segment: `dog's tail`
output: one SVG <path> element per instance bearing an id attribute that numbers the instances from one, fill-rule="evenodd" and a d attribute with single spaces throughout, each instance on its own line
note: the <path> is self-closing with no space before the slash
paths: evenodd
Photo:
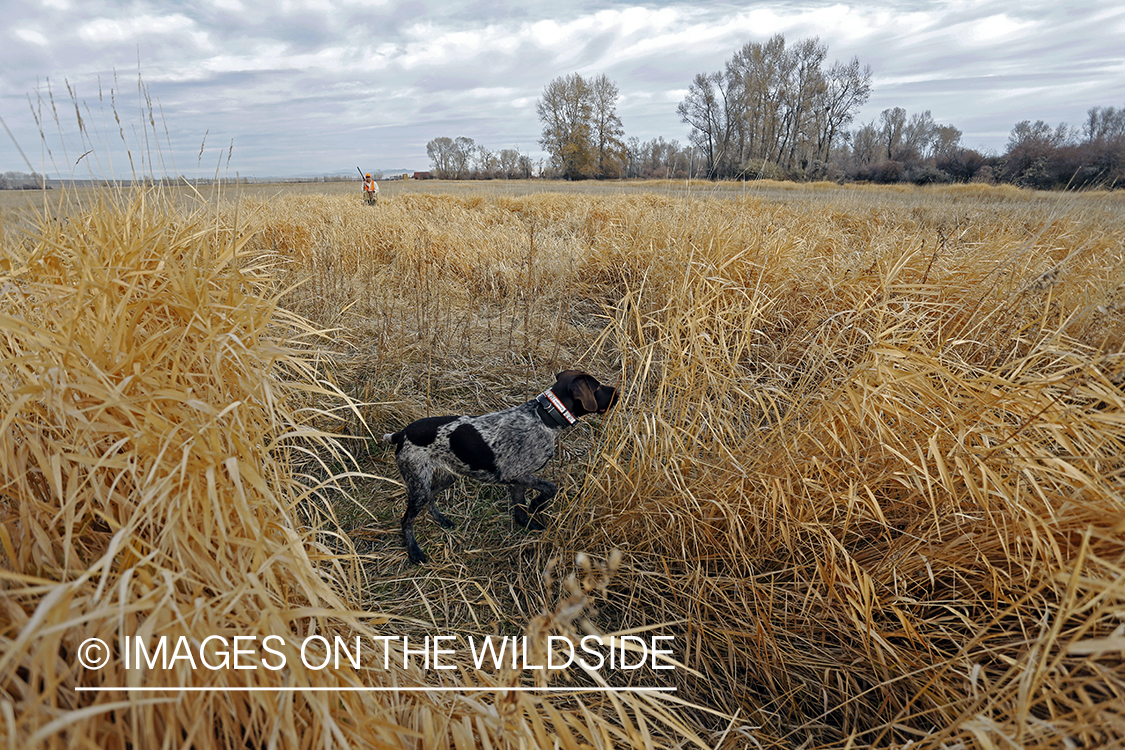
<path id="1" fill-rule="evenodd" d="M 401 430 L 394 433 L 387 433 L 382 436 L 382 442 L 387 443 L 393 443 L 398 448 L 400 448 L 403 442 L 404 436 L 404 431 Z"/>

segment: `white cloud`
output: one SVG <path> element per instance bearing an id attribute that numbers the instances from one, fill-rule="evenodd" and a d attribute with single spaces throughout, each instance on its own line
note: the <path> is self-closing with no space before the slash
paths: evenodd
<path id="1" fill-rule="evenodd" d="M 995 44 L 1013 39 L 1022 36 L 1028 36 L 1039 28 L 1040 24 L 1034 21 L 1022 21 L 1012 18 L 1006 14 L 997 14 L 959 24 L 947 31 L 951 41 L 963 41 L 973 45 L 982 46 Z"/>
<path id="2" fill-rule="evenodd" d="M 404 69 L 435 68 L 450 64 L 457 65 L 482 55 L 494 56 L 514 53 L 518 44 L 518 36 L 498 24 L 470 30 L 456 30 L 446 29 L 427 23 L 412 26 L 405 30 L 405 35 L 409 38 L 403 47 L 396 47 L 392 55 L 395 63 Z"/>
<path id="3" fill-rule="evenodd" d="M 193 31 L 196 23 L 182 13 L 164 16 L 144 15 L 116 19 L 100 18 L 82 24 L 78 30 L 79 37 L 86 41 L 101 44 L 107 44 L 123 42 L 130 42 L 156 35 L 174 34 Z"/>
<path id="4" fill-rule="evenodd" d="M 48 39 L 40 32 L 33 29 L 19 28 L 14 31 L 16 36 L 24 41 L 44 47 L 48 46 Z"/>
<path id="5" fill-rule="evenodd" d="M 675 27 L 683 17 L 682 11 L 672 8 L 653 9 L 640 7 L 632 7 L 620 12 L 619 24 L 621 33 L 627 37 L 639 33 L 663 32 Z"/>

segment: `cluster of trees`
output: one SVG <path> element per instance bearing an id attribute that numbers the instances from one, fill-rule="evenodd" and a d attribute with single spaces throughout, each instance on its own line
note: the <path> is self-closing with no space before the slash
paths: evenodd
<path id="1" fill-rule="evenodd" d="M 689 140 L 701 150 L 708 178 L 728 178 L 792 176 L 820 179 L 826 176 L 834 148 L 847 134 L 846 129 L 871 94 L 871 66 L 862 66 L 857 58 L 827 66 L 827 46 L 817 38 L 805 39 L 789 47 L 780 33 L 764 43 L 748 43 L 727 62 L 724 71 L 696 75 L 677 111 L 682 121 L 691 127 Z"/>
<path id="2" fill-rule="evenodd" d="M 1014 126 L 1004 155 L 987 154 L 962 146 L 962 132 L 953 125 L 936 123 L 929 110 L 909 116 L 902 107 L 886 108 L 877 120 L 849 130 L 860 107 L 870 98 L 871 69 L 856 58 L 827 66 L 827 47 L 818 38 L 804 39 L 789 47 L 781 34 L 766 42 L 747 44 L 728 61 L 723 71 L 696 76 L 678 110 L 681 120 L 691 127 L 690 140 L 700 150 L 707 177 L 857 180 L 888 183 L 905 181 L 920 184 L 960 181 L 1002 181 L 1035 188 L 1102 186 L 1125 186 L 1125 108 L 1093 107 L 1080 131 L 1063 124 L 1053 127 L 1041 121 L 1023 121 Z"/>
<path id="3" fill-rule="evenodd" d="M 969 181 L 984 164 L 981 154 L 972 159 L 961 145 L 962 131 L 951 125 L 942 125 L 935 122 L 929 110 L 908 117 L 905 109 L 896 107 L 882 111 L 878 120 L 863 125 L 853 132 L 832 166 L 832 177 L 839 179 L 842 175 L 850 179 L 880 182 L 911 181 L 919 184 L 952 181 L 953 175 L 938 168 L 938 162 L 949 168 L 962 181 Z"/>
<path id="4" fill-rule="evenodd" d="M 1018 123 L 1011 132 L 1005 156 L 999 166 L 1000 178 L 1024 186 L 1045 189 L 1058 186 L 1083 187 L 1090 186 L 1125 187 L 1125 108 L 1095 106 L 1088 110 L 1086 120 L 1080 130 L 1061 123 L 1054 128 L 1041 120 L 1032 123 L 1027 120 Z"/>
<path id="5" fill-rule="evenodd" d="M 44 177 L 36 172 L 26 173 L 14 171 L 10 171 L 0 174 L 0 190 L 38 189 L 44 186 Z"/>
<path id="6" fill-rule="evenodd" d="M 589 80 L 575 73 L 553 80 L 545 89 L 543 95 L 536 103 L 537 112 L 544 127 L 540 143 L 550 157 L 549 168 L 552 174 L 570 180 L 590 178 L 604 179 L 624 177 L 627 155 L 622 124 L 616 110 L 619 97 L 618 87 L 603 74 Z"/>
<path id="7" fill-rule="evenodd" d="M 604 179 L 626 177 L 633 162 L 629 149 L 622 140 L 624 133 L 616 108 L 620 90 L 603 74 L 589 80 L 576 73 L 555 79 L 546 88 L 535 106 L 544 127 L 540 143 L 549 156 L 548 164 L 535 164 L 530 157 L 512 149 L 505 149 L 494 153 L 463 136 L 437 138 L 426 144 L 434 175 L 440 178 L 530 178 L 534 172 L 540 176 L 575 180 L 591 178 Z"/>
<path id="8" fill-rule="evenodd" d="M 961 144 L 962 132 L 954 126 L 935 124 L 929 111 L 908 117 L 902 108 L 885 109 L 878 120 L 862 126 L 852 134 L 847 148 L 841 149 L 837 178 L 887 183 L 910 181 L 919 184 L 942 182 L 1005 182 L 1038 189 L 1061 187 L 1125 187 L 1125 108 L 1095 107 L 1088 110 L 1086 122 L 1080 130 L 1062 123 L 1054 127 L 1043 121 L 1024 120 L 1013 126 L 1004 155 L 984 154 Z"/>
<path id="9" fill-rule="evenodd" d="M 660 138 L 645 142 L 626 137 L 617 109 L 619 89 L 605 74 L 587 79 L 576 73 L 552 80 L 535 106 L 543 128 L 540 143 L 550 159 L 544 165 L 508 148 L 494 154 L 465 137 L 435 139 L 426 146 L 435 176 L 448 178 L 529 177 L 534 175 L 575 180 L 593 178 L 823 179 L 926 184 L 958 181 L 1007 182 L 1035 188 L 1102 186 L 1125 187 L 1125 108 L 1092 107 L 1082 128 L 1026 121 L 1015 124 L 1003 155 L 981 153 L 962 144 L 962 131 L 953 125 L 937 123 L 929 110 L 911 115 L 899 106 L 887 109 L 875 120 L 852 129 L 856 115 L 871 95 L 872 70 L 857 59 L 828 63 L 828 46 L 815 37 L 789 45 L 780 33 L 763 43 L 748 43 L 734 54 L 722 71 L 696 75 L 676 113 L 690 129 L 687 146 Z"/>
<path id="10" fill-rule="evenodd" d="M 535 165 L 529 155 L 519 153 L 516 149 L 504 149 L 494 152 L 482 145 L 477 145 L 472 138 L 459 136 L 455 138 L 443 137 L 436 138 L 427 144 L 427 153 L 431 161 L 431 171 L 437 179 L 462 179 L 531 178 Z"/>
<path id="11" fill-rule="evenodd" d="M 826 66 L 827 46 L 814 37 L 788 48 L 780 33 L 764 44 L 750 43 L 737 52 L 722 72 L 697 75 L 678 111 L 682 121 L 691 126 L 688 147 L 659 138 L 642 144 L 634 138 L 625 143 L 623 126 L 617 113 L 618 87 L 603 74 L 587 81 L 577 73 L 553 80 L 535 105 L 543 128 L 540 143 L 551 158 L 545 175 L 568 179 L 636 177 L 707 177 L 711 179 L 765 176 L 825 178 L 835 146 L 847 139 L 847 127 L 870 94 L 871 70 L 857 59 Z"/>
<path id="12" fill-rule="evenodd" d="M 535 176 L 562 178 L 565 174 L 561 165 L 536 161 L 514 150 L 503 150 L 493 153 L 475 145 L 472 139 L 465 137 L 450 138 L 444 137 L 432 140 L 427 145 L 433 176 L 442 179 L 525 179 Z M 677 140 L 667 141 L 660 137 L 644 142 L 634 137 L 629 139 L 621 151 L 613 156 L 616 160 L 610 169 L 617 177 L 651 179 L 682 179 L 700 176 L 698 150 L 691 146 L 682 146 Z"/>
<path id="13" fill-rule="evenodd" d="M 659 179 L 683 179 L 699 175 L 699 155 L 696 149 L 690 146 L 681 146 L 677 139 L 667 142 L 661 137 L 642 143 L 635 137 L 628 140 L 625 152 L 624 176 L 628 178 Z"/>

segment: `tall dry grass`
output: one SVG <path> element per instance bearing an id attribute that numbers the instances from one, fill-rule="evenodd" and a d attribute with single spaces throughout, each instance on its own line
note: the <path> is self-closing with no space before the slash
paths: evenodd
<path id="1" fill-rule="evenodd" d="M 622 383 L 627 401 L 603 425 L 563 441 L 563 462 L 551 469 L 565 485 L 552 534 L 537 543 L 492 527 L 470 506 L 471 532 L 454 536 L 437 563 L 456 580 L 514 607 L 547 600 L 519 564 L 577 550 L 621 548 L 626 556 L 597 622 L 609 630 L 673 623 L 688 671 L 677 672 L 680 698 L 725 712 L 727 719 L 684 709 L 700 731 L 729 746 L 1109 747 L 1125 736 L 1122 683 L 1125 502 L 1122 497 L 1124 219 L 1119 195 L 1061 196 L 973 186 L 930 190 L 818 189 L 790 194 L 581 196 L 548 193 L 518 198 L 402 195 L 365 214 L 345 199 L 258 206 L 268 227 L 309 226 L 302 216 L 321 216 L 333 239 L 301 238 L 282 249 L 305 286 L 285 303 L 331 326 L 353 347 L 338 369 L 341 385 L 374 402 L 366 411 L 369 421 L 388 426 L 425 413 L 482 411 L 532 395 L 554 369 L 576 363 Z M 370 491 L 368 507 L 386 507 L 369 559 L 387 565 L 400 554 L 392 531 L 398 496 L 389 486 Z M 481 613 L 462 586 L 433 573 L 422 579 L 451 604 L 445 615 L 470 626 Z M 373 471 L 394 476 L 384 455 Z"/>
<path id="2" fill-rule="evenodd" d="M 4 233 L 3 500 L 2 729 L 10 743 L 269 745 L 609 747 L 1113 747 L 1125 738 L 1125 503 L 1123 499 L 1125 219 L 1117 194 L 1061 197 L 977 186 L 923 190 L 741 188 L 735 193 L 693 184 L 667 192 L 453 195 L 398 192 L 369 209 L 355 196 L 250 197 L 196 213 L 146 194 L 93 207 L 64 224 L 43 220 L 27 239 Z M 533 649 L 549 634 L 588 630 L 674 633 L 679 670 L 634 674 L 632 684 L 676 686 L 679 706 L 636 693 L 571 696 L 223 691 L 236 686 L 340 687 L 339 671 L 204 673 L 216 692 L 148 695 L 74 693 L 75 686 L 200 684 L 200 673 L 76 669 L 74 651 L 87 636 L 284 633 L 291 646 L 307 634 L 529 633 Z M 408 567 L 396 529 L 402 501 L 389 453 L 366 438 L 426 413 L 479 412 L 520 402 L 572 364 L 618 384 L 626 398 L 614 413 L 569 430 L 546 474 L 561 483 L 548 534 L 522 534 L 505 521 L 503 493 L 458 486 L 444 505 L 460 525 L 453 533 L 422 524 L 431 566 Z M 346 686 L 421 686 L 435 677 L 417 668 L 348 675 Z M 530 685 L 527 673 L 483 674 L 462 663 L 445 685 Z M 568 565 L 580 550 L 607 560 L 619 549 L 620 565 Z"/>
<path id="3" fill-rule="evenodd" d="M 644 696 L 588 700 L 523 693 L 407 692 L 414 687 L 449 685 L 500 687 L 521 684 L 519 671 L 480 671 L 462 657 L 451 674 L 402 663 L 402 646 L 392 644 L 389 665 L 365 662 L 360 670 L 303 668 L 295 650 L 308 635 L 363 640 L 425 629 L 427 623 L 363 606 L 361 570 L 327 503 L 355 464 L 333 435 L 350 404 L 329 382 L 321 329 L 278 304 L 276 258 L 251 243 L 272 241 L 270 231 L 205 209 L 187 211 L 160 192 L 114 193 L 61 221 L 40 215 L 27 235 L 4 230 L 0 266 L 0 399 L 0 686 L 0 741 L 11 747 L 418 747 L 637 746 L 651 741 L 650 727 L 678 725 L 660 701 Z M 202 651 L 207 637 L 267 637 L 290 658 L 283 670 L 260 646 L 242 660 L 251 669 L 210 669 L 182 658 L 163 669 L 127 667 L 125 654 L 138 638 L 151 650 L 161 636 Z M 551 633 L 569 632 L 613 571 L 604 564 L 560 579 L 552 605 L 524 618 L 532 649 Z M 110 653 L 103 669 L 82 668 L 79 656 L 107 656 L 83 645 L 99 637 Z M 223 659 L 214 643 L 205 652 L 213 664 Z M 312 219 L 292 230 L 319 231 Z"/>
<path id="4" fill-rule="evenodd" d="M 742 240 L 705 231 L 683 237 L 683 272 L 629 286 L 609 334 L 644 418 L 615 421 L 606 437 L 606 467 L 589 477 L 584 496 L 601 500 L 634 557 L 646 607 L 624 615 L 623 624 L 685 616 L 686 663 L 709 677 L 690 697 L 744 716 L 779 746 L 918 742 L 930 746 L 1113 746 L 1125 732 L 1122 672 L 1125 503 L 1121 495 L 1125 365 L 1121 351 L 1122 224 L 1115 209 L 1078 204 L 1029 216 L 926 216 L 941 206 L 918 205 L 907 218 L 875 212 L 864 220 L 841 214 L 795 221 L 786 210 L 752 220 L 768 232 Z"/>

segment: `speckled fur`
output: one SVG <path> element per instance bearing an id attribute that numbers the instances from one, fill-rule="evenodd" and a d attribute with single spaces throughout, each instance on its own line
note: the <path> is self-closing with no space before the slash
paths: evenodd
<path id="1" fill-rule="evenodd" d="M 409 559 L 415 563 L 425 563 L 427 558 L 415 539 L 413 528 L 416 517 L 426 507 L 437 522 L 448 529 L 454 524 L 436 508 L 435 496 L 450 486 L 458 475 L 473 478 L 481 482 L 506 485 L 509 489 L 513 516 L 517 523 L 531 530 L 543 530 L 530 516 L 553 498 L 557 491 L 556 485 L 533 475 L 554 455 L 556 435 L 565 427 L 550 422 L 535 399 L 521 405 L 479 416 L 431 417 L 419 420 L 383 439 L 395 444 L 395 458 L 407 491 L 407 509 L 401 523 Z M 602 385 L 589 374 L 569 369 L 557 375 L 556 383 L 550 388 L 575 418 L 591 413 L 604 413 L 617 399 L 615 388 Z M 538 493 L 528 508 L 525 504 L 526 489 L 534 489 Z"/>

